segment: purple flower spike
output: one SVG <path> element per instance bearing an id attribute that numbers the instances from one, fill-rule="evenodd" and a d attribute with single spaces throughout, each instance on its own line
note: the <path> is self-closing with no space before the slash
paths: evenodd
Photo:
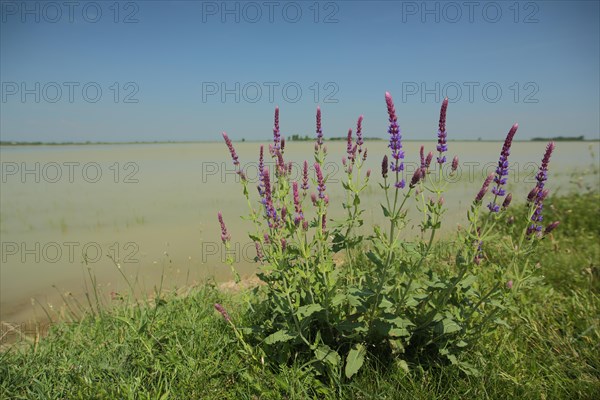
<path id="1" fill-rule="evenodd" d="M 264 188 L 264 196 L 262 202 L 265 207 L 266 215 L 268 221 L 269 227 L 273 227 L 274 223 L 277 219 L 277 214 L 273 204 L 271 188 L 269 170 L 264 168 L 262 177 Z"/>
<path id="2" fill-rule="evenodd" d="M 516 122 L 511 128 L 508 133 L 502 148 L 500 156 L 496 170 L 496 174 L 494 178 L 496 185 L 492 188 L 492 192 L 495 196 L 494 200 L 489 203 L 488 207 L 491 212 L 498 212 L 500 208 L 496 203 L 496 197 L 503 197 L 506 193 L 503 187 L 506 183 L 509 170 L 508 158 L 510 154 L 510 148 L 515 134 L 518 128 L 518 124 Z"/>
<path id="3" fill-rule="evenodd" d="M 225 141 L 230 153 L 233 160 L 233 165 L 237 166 L 240 164 L 238 160 L 238 157 L 231 141 L 227 134 L 223 131 L 222 135 Z"/>
<path id="4" fill-rule="evenodd" d="M 279 175 L 284 175 L 287 169 L 286 165 L 283 158 L 281 151 L 277 150 L 275 150 L 275 155 L 277 158 L 277 171 Z"/>
<path id="5" fill-rule="evenodd" d="M 264 168 L 264 147 L 262 144 L 260 147 L 259 158 L 259 159 L 258 171 L 261 175 Z"/>
<path id="6" fill-rule="evenodd" d="M 475 201 L 475 202 L 480 203 L 487 192 L 490 184 L 494 178 L 494 174 L 490 173 L 486 178 L 480 190 L 476 196 Z"/>
<path id="7" fill-rule="evenodd" d="M 347 135 L 347 151 L 348 159 L 352 162 L 354 161 L 353 152 L 353 146 L 352 129 L 349 129 Z"/>
<path id="8" fill-rule="evenodd" d="M 274 122 L 273 135 L 274 141 L 274 145 L 273 147 L 275 151 L 281 149 L 281 139 L 279 125 L 279 107 L 275 108 Z"/>
<path id="9" fill-rule="evenodd" d="M 325 197 L 325 193 L 326 187 L 324 182 L 324 178 L 322 172 L 320 164 L 316 163 L 314 165 L 316 173 L 318 187 L 317 187 L 319 194 L 319 198 L 324 199 Z"/>
<path id="10" fill-rule="evenodd" d="M 308 163 L 305 159 L 303 166 L 303 179 L 301 188 L 302 188 L 305 193 L 309 188 L 308 166 Z"/>
<path id="11" fill-rule="evenodd" d="M 448 103 L 448 98 L 445 98 L 443 101 L 440 112 L 439 126 L 438 135 L 437 133 L 438 138 L 438 142 L 437 149 L 440 155 L 437 157 L 437 161 L 440 165 L 446 161 L 446 157 L 442 154 L 447 151 L 446 136 L 447 138 L 446 127 L 446 115 Z"/>
<path id="12" fill-rule="evenodd" d="M 231 319 L 229 315 L 223 306 L 218 303 L 216 303 L 215 302 L 214 307 L 223 317 L 227 322 L 231 322 Z"/>
<path id="13" fill-rule="evenodd" d="M 230 234 L 228 232 L 223 219 L 222 213 L 219 210 L 218 215 L 218 219 L 220 224 L 221 230 L 221 239 L 223 243 L 224 243 L 228 242 L 231 238 Z"/>
<path id="14" fill-rule="evenodd" d="M 323 144 L 323 137 L 321 121 L 321 110 L 319 106 L 317 107 L 316 120 L 316 129 L 317 137 L 316 148 L 322 146 Z"/>
<path id="15" fill-rule="evenodd" d="M 388 147 L 392 150 L 392 154 L 391 171 L 398 173 L 404 170 L 404 164 L 402 160 L 404 159 L 404 152 L 402 149 L 401 135 L 399 127 L 397 123 L 397 118 L 393 101 L 390 93 L 386 91 L 385 96 L 389 119 L 390 126 L 389 124 L 388 132 L 390 135 L 390 142 Z M 404 179 L 396 182 L 395 185 L 396 188 L 403 188 L 405 185 Z"/>
<path id="16" fill-rule="evenodd" d="M 363 139 L 362 134 L 362 125 L 363 117 L 362 115 L 358 117 L 356 132 L 357 138 L 356 143 L 358 147 L 358 153 L 361 154 L 362 152 Z"/>
<path id="17" fill-rule="evenodd" d="M 543 202 L 549 193 L 547 189 L 544 188 L 547 177 L 548 167 L 550 158 L 555 148 L 554 142 L 550 142 L 547 146 L 537 175 L 536 176 L 537 183 L 535 188 L 530 193 L 527 199 L 534 194 L 533 202 L 535 205 L 535 210 L 531 220 L 534 223 L 527 229 L 527 234 L 530 235 L 535 232 L 542 232 L 542 227 L 541 223 L 543 220 L 542 212 L 543 208 Z"/>
<path id="18" fill-rule="evenodd" d="M 264 168 L 264 147 L 262 144 L 260 147 L 259 159 L 258 170 L 259 177 L 262 177 L 263 172 Z M 262 180 L 259 180 L 258 189 L 259 193 L 261 197 L 264 195 L 263 188 L 264 186 Z"/>
<path id="19" fill-rule="evenodd" d="M 294 219 L 294 222 L 297 227 L 304 218 L 301 204 L 299 194 L 298 186 L 298 182 L 294 181 L 292 185 L 293 187 L 293 198 L 296 215 Z"/>

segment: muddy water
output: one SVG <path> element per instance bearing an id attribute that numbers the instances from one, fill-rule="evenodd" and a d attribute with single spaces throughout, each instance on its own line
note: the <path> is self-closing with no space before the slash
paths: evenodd
<path id="1" fill-rule="evenodd" d="M 5 147 L 0 148 L 2 167 L 0 218 L 1 248 L 0 284 L 0 320 L 16 323 L 27 320 L 41 311 L 31 306 L 33 299 L 49 308 L 58 309 L 62 303 L 59 295 L 70 291 L 76 298 L 84 292 L 84 276 L 91 272 L 97 279 L 100 291 L 107 294 L 126 291 L 127 287 L 116 264 L 142 290 L 151 291 L 164 276 L 163 287 L 184 286 L 212 276 L 219 281 L 231 279 L 222 247 L 216 213 L 222 211 L 233 239 L 233 253 L 242 276 L 254 272 L 254 247 L 247 237 L 250 225 L 239 217 L 248 210 L 225 146 L 221 143 L 193 143 L 189 144 L 161 144 Z M 449 142 L 449 155 L 459 154 L 461 167 L 445 195 L 448 210 L 444 224 L 446 234 L 465 222 L 465 212 L 486 174 L 494 169 L 502 143 L 493 142 Z M 598 164 L 599 143 L 559 143 L 552 159 L 548 187 L 554 191 L 572 191 L 583 185 L 598 187 L 598 175 L 589 174 Z M 530 190 L 545 144 L 540 142 L 518 142 L 513 145 L 509 187 L 517 201 Z M 378 186 L 381 157 L 387 152 L 386 141 L 367 142 L 369 157 L 366 164 L 373 170 L 371 183 L 362 199 L 366 228 L 382 222 L 382 193 Z M 330 175 L 327 186 L 332 206 L 331 217 L 339 217 L 344 194 L 340 183 L 344 176 L 340 160 L 345 151 L 345 142 L 328 142 L 329 154 L 325 170 Z M 256 198 L 258 143 L 236 143 L 238 154 L 250 181 L 251 194 Z M 294 162 L 293 174 L 299 178 L 301 161 L 312 160 L 312 142 L 288 142 L 286 159 Z M 407 171 L 413 171 L 421 143 L 406 142 Z M 414 206 L 406 236 L 416 235 L 419 218 Z M 425 143 L 427 149 L 435 149 L 435 142 Z"/>

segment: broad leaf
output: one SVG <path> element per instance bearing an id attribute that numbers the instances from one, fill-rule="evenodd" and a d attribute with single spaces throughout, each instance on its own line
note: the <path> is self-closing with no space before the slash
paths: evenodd
<path id="1" fill-rule="evenodd" d="M 287 330 L 280 330 L 268 336 L 264 341 L 267 344 L 272 344 L 280 342 L 286 342 L 292 339 L 294 339 L 295 336 L 290 335 Z"/>
<path id="2" fill-rule="evenodd" d="M 355 374 L 356 374 L 363 365 L 366 351 L 365 347 L 361 344 L 357 344 L 350 351 L 347 357 L 346 361 L 345 374 L 347 378 L 351 378 Z"/>
<path id="3" fill-rule="evenodd" d="M 323 308 L 322 306 L 318 304 L 310 304 L 303 306 L 299 307 L 297 311 L 297 315 L 299 316 L 299 319 L 303 319 L 308 317 L 315 313 L 320 311 L 324 309 Z"/>
<path id="4" fill-rule="evenodd" d="M 321 345 L 314 351 L 316 358 L 320 361 L 325 361 L 334 366 L 338 366 L 341 360 L 341 359 L 338 353 L 330 348 L 329 346 L 325 345 Z"/>

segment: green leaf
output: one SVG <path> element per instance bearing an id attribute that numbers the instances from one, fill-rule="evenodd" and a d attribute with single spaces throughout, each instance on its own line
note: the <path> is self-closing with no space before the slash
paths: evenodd
<path id="1" fill-rule="evenodd" d="M 360 203 L 360 198 L 359 196 L 355 196 L 354 199 L 353 204 L 354 206 L 358 206 Z"/>
<path id="2" fill-rule="evenodd" d="M 336 325 L 337 329 L 343 332 L 353 332 L 358 333 L 367 331 L 367 329 L 364 325 L 364 323 L 356 321 L 345 320 Z"/>
<path id="3" fill-rule="evenodd" d="M 461 330 L 461 328 L 453 319 L 449 318 L 445 318 L 441 321 L 441 325 L 442 333 L 446 334 L 451 333 L 457 332 Z"/>
<path id="4" fill-rule="evenodd" d="M 268 336 L 264 341 L 265 343 L 270 345 L 273 344 L 280 342 L 286 342 L 290 340 L 295 338 L 295 336 L 290 335 L 287 330 L 280 330 Z"/>
<path id="5" fill-rule="evenodd" d="M 367 257 L 374 263 L 381 268 L 383 268 L 383 263 L 381 259 L 372 251 L 368 251 L 370 252 L 367 252 Z"/>
<path id="6" fill-rule="evenodd" d="M 386 217 L 390 217 L 390 215 L 391 215 L 386 207 L 381 204 L 380 204 L 383 211 L 384 216 Z"/>
<path id="7" fill-rule="evenodd" d="M 320 345 L 315 351 L 315 355 L 318 360 L 327 362 L 333 366 L 338 366 L 341 360 L 341 359 L 338 353 L 330 348 L 329 346 L 325 345 Z"/>
<path id="8" fill-rule="evenodd" d="M 356 374 L 363 365 L 366 351 L 365 347 L 361 344 L 357 344 L 350 351 L 347 357 L 346 361 L 345 374 L 347 378 L 351 378 L 355 374 Z"/>
<path id="9" fill-rule="evenodd" d="M 409 373 L 410 372 L 409 367 L 406 361 L 401 359 L 400 359 L 396 361 L 398 367 L 402 369 L 405 373 Z"/>
<path id="10" fill-rule="evenodd" d="M 297 315 L 299 316 L 299 319 L 303 319 L 308 317 L 315 313 L 320 311 L 324 309 L 323 308 L 322 306 L 318 304 L 310 304 L 303 306 L 299 307 L 297 311 Z"/>

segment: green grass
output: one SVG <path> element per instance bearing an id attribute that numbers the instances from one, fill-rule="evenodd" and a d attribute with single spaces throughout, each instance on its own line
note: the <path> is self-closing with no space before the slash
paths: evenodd
<path id="1" fill-rule="evenodd" d="M 189 295 L 165 294 L 159 300 L 147 301 L 141 306 L 119 306 L 82 318 L 80 322 L 54 325 L 48 337 L 37 343 L 16 345 L 0 354 L 0 398 L 71 399 L 291 399 L 318 398 L 381 399 L 600 399 L 600 197 L 596 194 L 584 194 L 550 199 L 545 209 L 545 221 L 561 220 L 561 226 L 537 249 L 540 273 L 545 277 L 544 283 L 529 293 L 519 317 L 511 320 L 512 329 L 501 329 L 484 338 L 472 354 L 473 362 L 481 366 L 481 376 L 467 376 L 454 369 L 443 368 L 426 370 L 413 368 L 409 374 L 397 366 L 383 368 L 372 358 L 353 380 L 338 388 L 329 387 L 308 371 L 296 364 L 274 369 L 245 359 L 231 329 L 213 307 L 214 302 L 223 303 L 237 324 L 246 325 L 247 293 L 225 294 L 210 283 L 190 291 Z"/>

